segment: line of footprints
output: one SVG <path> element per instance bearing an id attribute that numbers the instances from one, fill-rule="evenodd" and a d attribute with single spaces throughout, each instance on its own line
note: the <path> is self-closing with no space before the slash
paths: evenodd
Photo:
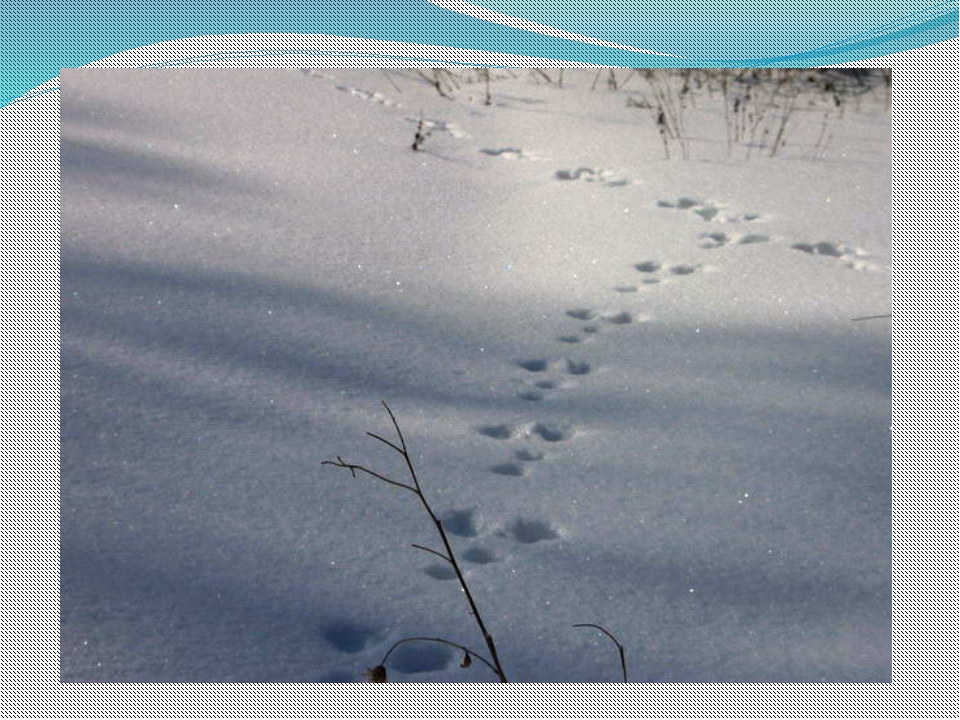
<path id="1" fill-rule="evenodd" d="M 522 424 L 490 424 L 475 429 L 480 435 L 509 446 L 512 450 L 508 457 L 487 469 L 495 475 L 511 478 L 527 476 L 535 465 L 548 457 L 547 448 L 571 441 L 576 435 L 575 425 L 565 422 L 534 421 Z M 655 205 L 662 211 L 691 214 L 712 227 L 697 235 L 702 249 L 713 250 L 772 242 L 771 236 L 754 230 L 753 224 L 765 219 L 758 213 L 733 213 L 721 204 L 685 196 L 670 200 L 659 200 Z M 559 530 L 543 519 L 517 517 L 508 525 L 483 534 L 472 509 L 453 510 L 442 519 L 449 533 L 474 541 L 462 556 L 470 564 L 483 565 L 499 561 L 503 557 L 480 542 L 484 534 L 525 544 L 552 540 L 560 537 Z M 515 367 L 523 373 L 523 387 L 517 395 L 518 400 L 530 403 L 541 403 L 552 394 L 573 388 L 597 370 L 593 362 L 573 357 L 551 358 L 538 357 L 516 360 Z M 571 349 L 608 328 L 631 327 L 653 318 L 626 310 L 606 311 L 578 307 L 566 310 L 566 319 L 579 323 L 575 329 L 556 338 L 561 345 Z M 645 259 L 633 265 L 635 281 L 612 287 L 613 292 L 625 295 L 639 292 L 641 285 L 652 286 L 692 276 L 712 268 L 703 264 L 683 263 L 670 264 L 657 259 Z M 834 258 L 855 271 L 880 269 L 865 250 L 846 244 L 823 241 L 794 243 L 789 248 L 808 254 Z M 644 184 L 603 167 L 580 167 L 573 169 L 558 169 L 553 174 L 553 181 L 589 183 L 616 191 Z M 403 107 L 382 94 L 340 83 L 333 76 L 311 69 L 302 69 L 305 74 L 319 76 L 332 81 L 337 89 L 359 99 L 395 109 Z M 549 157 L 518 147 L 490 147 L 477 149 L 479 153 L 497 161 L 549 161 Z M 453 123 L 438 119 L 411 117 L 406 117 L 407 122 L 423 124 L 433 133 L 447 135 L 456 140 L 467 140 L 471 136 Z M 457 576 L 447 563 L 438 563 L 425 568 L 424 572 L 436 580 L 453 580 Z M 347 632 L 348 651 L 354 651 L 353 634 Z"/>
<path id="2" fill-rule="evenodd" d="M 552 445 L 568 442 L 576 436 L 576 428 L 572 423 L 537 421 L 523 424 L 493 424 L 476 428 L 479 434 L 512 446 L 511 456 L 487 468 L 493 474 L 509 477 L 522 477 L 529 474 L 536 463 L 543 461 L 548 455 L 547 449 Z M 517 395 L 518 399 L 532 403 L 544 401 L 552 394 L 573 388 L 596 370 L 595 364 L 588 360 L 570 356 L 555 358 L 544 357 L 526 358 L 515 361 L 516 367 L 523 372 L 523 386 Z M 561 345 L 573 348 L 608 329 L 634 326 L 651 320 L 651 316 L 626 310 L 608 311 L 582 307 L 565 310 L 566 319 L 578 323 L 573 331 L 562 334 L 555 339 Z M 640 285 L 655 285 L 670 280 L 688 277 L 707 269 L 706 265 L 685 263 L 670 264 L 655 260 L 642 260 L 631 267 L 638 277 L 636 284 L 617 285 L 611 289 L 618 294 L 638 293 Z M 762 219 L 757 213 L 728 214 L 721 206 L 686 197 L 673 201 L 658 201 L 658 208 L 692 212 L 708 223 L 751 223 Z M 704 249 L 716 249 L 731 244 L 755 244 L 770 241 L 770 236 L 761 233 L 707 232 L 699 234 Z"/>

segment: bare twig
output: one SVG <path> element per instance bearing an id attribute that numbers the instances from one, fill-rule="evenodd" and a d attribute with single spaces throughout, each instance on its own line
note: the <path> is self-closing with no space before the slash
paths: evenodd
<path id="1" fill-rule="evenodd" d="M 406 465 L 412 485 L 399 482 L 362 466 L 346 462 L 338 456 L 335 461 L 327 461 L 323 463 L 347 469 L 356 477 L 356 472 L 366 473 L 382 481 L 408 490 L 416 494 L 435 527 L 444 547 L 444 554 L 416 544 L 415 547 L 441 557 L 449 562 L 454 570 L 461 588 L 469 604 L 471 614 L 477 624 L 486 644 L 493 662 L 492 668 L 502 683 L 508 682 L 501 665 L 493 638 L 487 629 L 461 569 L 442 523 L 433 510 L 423 492 L 402 432 L 394 414 L 386 402 L 381 402 L 390 418 L 397 435 L 398 445 L 374 433 L 367 433 L 372 437 L 387 445 L 400 454 Z M 431 639 L 437 641 L 452 644 L 447 641 Z"/>
<path id="2" fill-rule="evenodd" d="M 371 437 L 385 444 L 400 454 L 404 451 L 396 445 L 390 441 L 376 434 L 371 432 L 365 433 L 370 437 Z"/>
<path id="3" fill-rule="evenodd" d="M 628 682 L 627 675 L 627 669 L 625 657 L 625 651 L 622 645 L 613 634 L 601 626 L 594 624 L 586 623 L 584 624 L 576 624 L 572 626 L 576 628 L 584 627 L 595 628 L 603 633 L 614 642 L 618 649 L 620 658 L 624 684 Z"/>
<path id="4" fill-rule="evenodd" d="M 442 553 L 426 547 L 416 544 L 411 544 L 411 546 L 417 549 L 430 553 L 439 557 L 449 563 L 452 563 L 451 559 Z"/>
<path id="5" fill-rule="evenodd" d="M 856 322 L 858 321 L 862 321 L 876 319 L 891 318 L 893 314 L 887 314 L 885 315 L 879 315 L 859 317 L 850 320 Z"/>
<path id="6" fill-rule="evenodd" d="M 432 129 L 426 122 L 421 114 L 415 133 L 415 137 L 411 147 L 415 152 L 419 152 L 427 139 L 430 136 Z"/>
<path id="7" fill-rule="evenodd" d="M 339 457 L 334 461 L 323 461 L 321 465 L 330 465 L 343 468 L 350 470 L 355 478 L 358 471 L 372 476 L 386 483 L 397 486 L 415 493 L 419 493 L 417 489 L 403 483 L 393 480 L 382 475 L 363 466 L 347 463 Z"/>
<path id="8" fill-rule="evenodd" d="M 535 78 L 538 76 L 543 78 L 549 85 L 553 85 L 554 83 L 553 79 L 547 74 L 545 70 L 538 68 L 531 68 L 530 71 L 531 75 Z M 562 77 L 562 69 L 561 71 L 561 79 Z M 561 83 L 562 86 L 562 80 Z"/>

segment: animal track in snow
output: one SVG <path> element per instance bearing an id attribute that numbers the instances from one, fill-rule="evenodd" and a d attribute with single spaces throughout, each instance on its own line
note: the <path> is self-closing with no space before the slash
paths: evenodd
<path id="1" fill-rule="evenodd" d="M 697 215 L 698 215 L 706 221 L 712 221 L 720 212 L 720 208 L 710 205 L 699 208 L 693 209 L 692 212 Z"/>
<path id="2" fill-rule="evenodd" d="M 378 641 L 384 635 L 383 631 L 365 625 L 361 625 L 348 621 L 343 621 L 324 628 L 322 632 L 325 639 L 333 645 L 337 650 L 347 653 L 357 653 L 363 650 L 369 645 Z"/>
<path id="3" fill-rule="evenodd" d="M 658 207 L 682 210 L 688 210 L 699 216 L 706 221 L 712 221 L 720 212 L 720 208 L 717 206 L 696 198 L 688 197 L 681 197 L 674 201 L 661 200 L 656 203 Z"/>
<path id="4" fill-rule="evenodd" d="M 474 546 L 463 553 L 463 557 L 466 561 L 477 564 L 487 564 L 499 562 L 501 559 L 497 553 L 488 549 L 478 546 Z"/>
<path id="5" fill-rule="evenodd" d="M 756 213 L 734 214 L 727 214 L 722 212 L 723 206 L 693 197 L 681 197 L 676 200 L 661 200 L 656 203 L 658 207 L 673 209 L 684 210 L 691 212 L 707 222 L 723 222 L 727 223 L 748 222 L 759 220 L 762 216 Z"/>
<path id="6" fill-rule="evenodd" d="M 585 375 L 592 372 L 592 366 L 589 362 L 570 359 L 552 361 L 545 358 L 533 358 L 535 359 L 520 360 L 515 364 L 531 373 L 541 373 L 553 370 L 562 370 L 572 375 Z"/>
<path id="7" fill-rule="evenodd" d="M 702 200 L 689 197 L 681 197 L 674 201 L 661 200 L 656 203 L 660 207 L 678 209 L 690 209 L 704 204 Z"/>
<path id="8" fill-rule="evenodd" d="M 632 314 L 626 311 L 600 311 L 589 309 L 575 309 L 567 311 L 567 315 L 573 318 L 586 321 L 593 320 L 598 320 L 607 324 L 620 325 L 624 325 L 643 320 L 644 316 Z M 576 336 L 565 336 L 559 339 L 563 342 L 576 343 L 582 340 Z M 585 330 L 587 332 L 596 332 L 596 329 L 592 330 Z M 588 326 L 594 329 L 595 326 Z"/>
<path id="9" fill-rule="evenodd" d="M 568 359 L 566 368 L 568 373 L 572 375 L 586 375 L 592 372 L 593 368 L 589 362 Z"/>
<path id="10" fill-rule="evenodd" d="M 527 473 L 526 469 L 522 464 L 515 462 L 507 462 L 492 466 L 489 470 L 495 474 L 513 477 L 522 477 Z"/>
<path id="11" fill-rule="evenodd" d="M 431 643 L 412 643 L 402 645 L 392 654 L 389 663 L 390 668 L 398 672 L 411 674 L 441 670 L 447 667 L 454 658 L 454 652 L 447 646 Z"/>
<path id="12" fill-rule="evenodd" d="M 635 270 L 648 276 L 642 281 L 647 284 L 653 284 L 661 282 L 663 273 L 676 276 L 684 276 L 693 274 L 704 270 L 706 266 L 695 264 L 682 263 L 678 264 L 666 265 L 657 261 L 644 261 L 633 266 Z"/>
<path id="13" fill-rule="evenodd" d="M 875 264 L 865 259 L 871 256 L 865 250 L 850 245 L 828 242 L 818 242 L 816 243 L 797 243 L 790 246 L 791 248 L 808 254 L 826 256 L 840 260 L 849 268 L 857 270 L 867 270 L 877 268 Z"/>
<path id="14" fill-rule="evenodd" d="M 510 439 L 514 437 L 518 434 L 518 428 L 505 424 L 485 426 L 478 429 L 479 434 L 492 438 L 502 440 Z"/>
<path id="15" fill-rule="evenodd" d="M 638 181 L 633 181 L 622 177 L 618 178 L 609 170 L 602 168 L 580 167 L 574 170 L 563 169 L 556 171 L 555 178 L 560 181 L 581 181 L 601 184 L 606 187 L 622 187 L 633 185 L 642 184 Z"/>
<path id="16" fill-rule="evenodd" d="M 399 103 L 390 99 L 378 92 L 374 92 L 361 89 L 346 85 L 336 84 L 336 89 L 340 90 L 360 99 L 382 105 L 388 107 L 402 107 Z"/>
<path id="17" fill-rule="evenodd" d="M 424 569 L 424 572 L 432 578 L 443 581 L 455 580 L 457 576 L 453 568 L 448 563 L 437 563 L 439 564 L 434 564 Z"/>
<path id="18" fill-rule="evenodd" d="M 723 232 L 712 232 L 710 233 L 704 233 L 700 236 L 708 241 L 701 246 L 706 249 L 715 249 L 724 247 L 731 244 L 739 244 L 743 245 L 767 243 L 772 241 L 772 238 L 768 235 L 760 233 L 755 233 L 735 234 Z"/>
<path id="19" fill-rule="evenodd" d="M 545 396 L 543 393 L 536 390 L 529 389 L 521 391 L 517 395 L 517 397 L 528 402 L 539 402 L 544 400 Z"/>
<path id="20" fill-rule="evenodd" d="M 520 360 L 515 363 L 526 371 L 536 373 L 545 372 L 550 369 L 551 364 L 549 360 L 541 358 L 536 358 L 534 359 Z"/>
<path id="21" fill-rule="evenodd" d="M 454 535 L 462 537 L 476 537 L 479 532 L 478 527 L 477 514 L 475 510 L 471 509 L 464 509 L 462 510 L 454 510 L 441 515 L 441 520 L 445 529 Z"/>
<path id="22" fill-rule="evenodd" d="M 692 264 L 678 264 L 667 267 L 667 271 L 672 274 L 677 275 L 688 275 L 699 271 L 703 266 Z"/>
<path id="23" fill-rule="evenodd" d="M 549 522 L 541 520 L 526 518 L 517 518 L 509 527 L 507 531 L 510 536 L 517 541 L 524 544 L 531 544 L 553 539 L 559 538 L 560 534 Z"/>
<path id="24" fill-rule="evenodd" d="M 555 443 L 568 440 L 574 436 L 575 430 L 573 426 L 568 424 L 560 424 L 537 422 L 530 429 L 528 434 L 536 436 L 547 442 Z"/>
<path id="25" fill-rule="evenodd" d="M 516 160 L 539 161 L 546 159 L 535 153 L 529 152 L 519 148 L 509 148 L 486 148 L 480 149 L 480 153 L 493 157 L 509 160 Z"/>
<path id="26" fill-rule="evenodd" d="M 556 389 L 562 387 L 562 385 L 559 381 L 546 379 L 548 380 L 540 380 L 535 383 L 535 387 L 542 389 Z"/>
<path id="27" fill-rule="evenodd" d="M 635 316 L 627 312 L 616 312 L 602 315 L 603 321 L 610 324 L 622 325 L 634 323 Z"/>
<path id="28" fill-rule="evenodd" d="M 337 90 L 345 92 L 354 97 L 388 107 L 403 107 L 400 103 L 389 98 L 379 92 L 369 91 L 363 89 L 340 83 L 337 78 L 319 69 L 311 68 L 302 68 L 301 71 L 308 76 L 322 78 L 331 81 Z"/>
<path id="29" fill-rule="evenodd" d="M 537 462 L 544 459 L 545 455 L 542 451 L 532 448 L 523 448 L 515 452 L 515 457 L 522 462 Z"/>
<path id="30" fill-rule="evenodd" d="M 521 426 L 505 425 L 507 424 L 481 427 L 478 432 L 483 435 L 499 440 L 510 440 L 520 437 L 539 439 L 553 443 L 569 440 L 575 435 L 575 429 L 573 425 L 568 423 L 553 423 L 540 421 Z M 521 458 L 518 453 L 517 458 L 526 461 L 532 461 L 540 458 L 534 452 Z M 515 474 L 504 467 L 504 472 L 499 474 Z M 504 463 L 503 465 L 516 465 L 516 463 Z"/>

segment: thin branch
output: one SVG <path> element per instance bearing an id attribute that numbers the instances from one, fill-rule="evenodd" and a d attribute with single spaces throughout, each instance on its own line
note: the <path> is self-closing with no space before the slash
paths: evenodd
<path id="1" fill-rule="evenodd" d="M 576 624 L 572 626 L 576 628 L 587 627 L 597 629 L 606 635 L 618 648 L 621 664 L 623 679 L 624 684 L 628 682 L 627 675 L 627 669 L 625 657 L 625 651 L 622 645 L 613 634 L 601 626 L 587 623 L 588 624 Z"/>
<path id="2" fill-rule="evenodd" d="M 407 447 L 401 430 L 394 414 L 385 401 L 381 400 L 381 403 L 388 414 L 396 431 L 402 447 L 401 453 L 406 454 L 407 452 Z"/>
<path id="3" fill-rule="evenodd" d="M 364 472 L 383 481 L 410 491 L 417 495 L 424 509 L 433 523 L 443 544 L 444 554 L 418 545 L 414 547 L 434 554 L 448 561 L 453 568 L 461 588 L 470 607 L 470 611 L 485 641 L 494 665 L 492 667 L 503 684 L 508 681 L 500 663 L 495 643 L 492 636 L 487 629 L 441 522 L 434 512 L 421 488 L 418 477 L 409 453 L 405 439 L 394 414 L 385 401 L 381 401 L 393 424 L 399 442 L 399 446 L 374 433 L 367 433 L 372 437 L 386 444 L 398 452 L 404 458 L 413 486 L 398 482 L 370 470 L 362 466 L 347 463 L 338 456 L 336 461 L 327 461 L 323 463 L 348 469 L 355 475 L 357 471 Z"/>
<path id="4" fill-rule="evenodd" d="M 892 316 L 890 313 L 885 315 L 879 315 L 860 317 L 855 318 L 851 319 L 852 322 L 876 319 L 891 318 Z"/>
<path id="5" fill-rule="evenodd" d="M 365 433 L 370 437 L 375 439 L 385 444 L 402 455 L 404 451 L 394 443 L 376 434 L 371 432 Z"/>
<path id="6" fill-rule="evenodd" d="M 356 472 L 362 472 L 372 476 L 386 483 L 397 486 L 415 493 L 419 495 L 419 491 L 415 488 L 400 482 L 395 481 L 365 467 L 358 465 L 347 463 L 338 457 L 336 461 L 323 461 L 320 465 L 330 465 L 347 469 L 356 477 Z"/>
<path id="7" fill-rule="evenodd" d="M 409 642 L 418 641 L 440 643 L 460 649 L 468 655 L 482 662 L 496 674 L 500 676 L 501 672 L 489 661 L 475 651 L 462 645 L 441 638 L 429 637 L 418 637 L 420 636 L 401 639 L 394 644 L 387 652 L 380 664 L 384 667 L 390 655 L 401 645 Z"/>
<path id="8" fill-rule="evenodd" d="M 412 547 L 416 548 L 435 555 L 441 558 L 449 563 L 453 564 L 451 558 L 450 558 L 444 554 L 429 548 L 416 544 L 411 544 Z"/>

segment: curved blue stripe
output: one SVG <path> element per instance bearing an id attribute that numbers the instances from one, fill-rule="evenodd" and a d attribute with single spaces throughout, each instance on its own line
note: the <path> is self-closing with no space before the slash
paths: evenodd
<path id="1" fill-rule="evenodd" d="M 859 39 L 864 39 L 904 29 L 911 25 L 925 22 L 931 18 L 949 13 L 951 6 L 956 6 L 958 2 L 941 2 L 934 6 L 910 14 L 860 34 L 852 36 L 844 40 L 824 46 L 824 49 L 831 47 L 838 47 L 844 44 L 857 41 Z"/>
<path id="2" fill-rule="evenodd" d="M 751 66 L 794 62 L 804 66 L 798 61 L 820 59 L 827 57 L 833 57 L 839 54 L 847 55 L 863 49 L 871 48 L 943 28 L 952 30 L 950 37 L 957 37 L 958 18 L 956 13 L 950 13 L 939 16 L 916 25 L 892 32 L 867 38 L 858 41 L 855 37 L 848 41 L 843 41 L 805 52 L 780 57 L 750 61 Z"/>
<path id="3" fill-rule="evenodd" d="M 929 5 L 901 0 L 899 7 L 891 7 L 888 0 L 870 0 L 855 7 L 804 0 L 791 0 L 790 4 L 745 0 L 668 0 L 653 9 L 634 0 L 581 0 L 576 7 L 550 0 L 474 0 L 480 5 L 511 15 L 611 42 L 682 56 L 688 59 L 654 56 L 556 38 L 487 22 L 440 8 L 425 0 L 341 0 L 336 4 L 284 4 L 277 0 L 221 0 L 216 3 L 184 0 L 175 8 L 160 0 L 145 0 L 135 4 L 127 0 L 25 0 L 0 6 L 0 107 L 59 75 L 60 67 L 77 67 L 126 50 L 170 40 L 207 35 L 266 33 L 321 34 L 425 44 L 632 67 L 730 66 L 834 63 L 884 55 L 953 38 L 958 36 L 957 0 Z M 286 49 L 256 48 L 249 52 L 272 55 L 285 54 Z M 718 12 L 728 5 L 734 15 Z"/>

